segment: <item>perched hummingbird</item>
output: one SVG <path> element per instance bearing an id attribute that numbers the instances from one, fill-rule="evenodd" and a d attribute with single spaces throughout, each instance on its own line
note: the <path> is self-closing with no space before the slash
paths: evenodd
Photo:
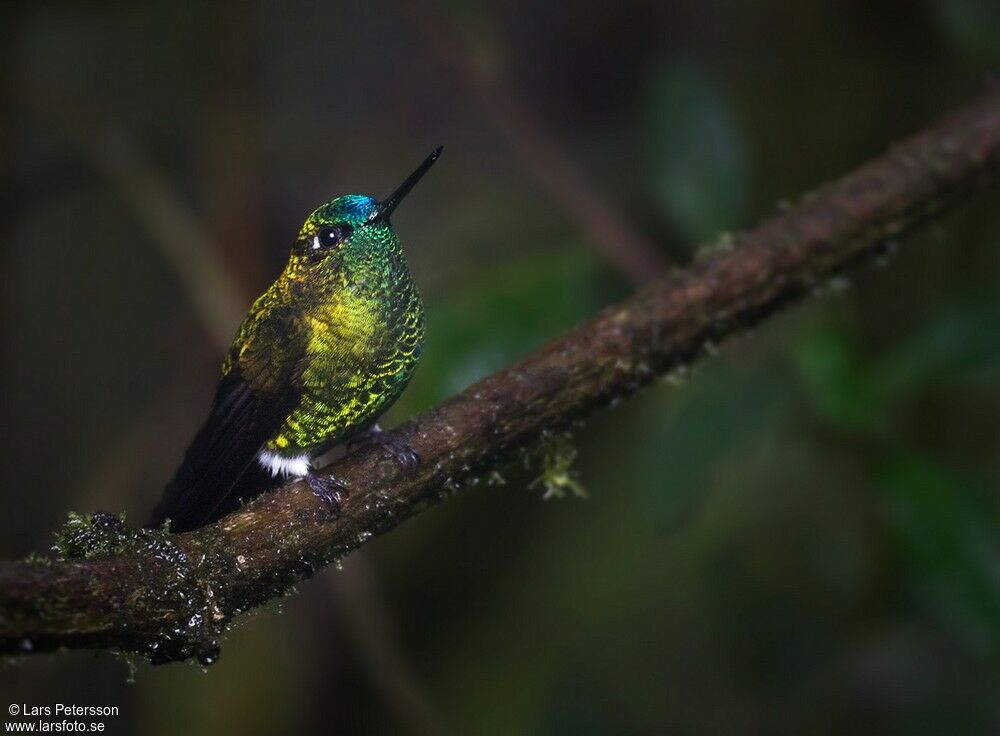
<path id="1" fill-rule="evenodd" d="M 361 194 L 337 197 L 315 210 L 303 224 L 281 276 L 252 304 L 225 359 L 211 410 L 153 514 L 150 526 L 159 526 L 169 517 L 171 531 L 186 531 L 211 522 L 286 476 L 300 477 L 338 513 L 347 488 L 335 478 L 312 474 L 312 461 L 333 446 L 368 436 L 385 444 L 405 466 L 420 462 L 410 447 L 383 439 L 376 421 L 402 393 L 421 353 L 424 337 L 424 309 L 390 220 L 393 211 L 440 156 L 440 146 L 387 198 L 381 201 Z"/>

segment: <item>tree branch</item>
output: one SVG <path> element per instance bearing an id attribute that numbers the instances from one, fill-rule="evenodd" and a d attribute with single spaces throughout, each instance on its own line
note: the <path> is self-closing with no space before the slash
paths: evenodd
<path id="1" fill-rule="evenodd" d="M 195 657 L 214 662 L 222 629 L 233 617 L 282 594 L 317 569 L 448 496 L 457 488 L 538 438 L 543 429 L 556 429 L 696 358 L 711 344 L 754 324 L 837 273 L 878 252 L 879 246 L 994 181 L 1000 168 L 1000 93 L 996 90 L 841 179 L 804 197 L 799 204 L 718 248 L 686 269 L 672 272 L 517 363 L 481 381 L 395 430 L 424 460 L 410 473 L 376 447 L 365 447 L 335 464 L 336 473 L 352 489 L 340 519 L 334 520 L 304 485 L 294 482 L 206 528 L 174 537 L 156 531 L 128 529 L 108 515 L 70 521 L 59 537 L 59 547 L 71 559 L 0 563 L 0 651 L 17 652 L 87 647 L 109 647 L 144 653 L 159 662 Z"/>

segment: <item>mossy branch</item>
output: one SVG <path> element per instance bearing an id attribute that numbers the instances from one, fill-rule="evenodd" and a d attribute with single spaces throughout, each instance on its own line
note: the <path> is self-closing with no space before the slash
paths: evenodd
<path id="1" fill-rule="evenodd" d="M 141 652 L 160 662 L 196 657 L 206 663 L 216 659 L 220 634 L 232 618 L 281 594 L 319 568 L 450 495 L 469 478 L 486 473 L 514 451 L 536 441 L 542 431 L 558 429 L 696 358 L 710 345 L 764 319 L 769 314 L 803 296 L 834 275 L 877 253 L 882 245 L 996 180 L 1000 168 L 1000 93 L 995 90 L 848 175 L 803 197 L 798 204 L 723 244 L 687 268 L 670 273 L 515 364 L 483 380 L 395 431 L 423 457 L 418 469 L 408 473 L 377 447 L 363 448 L 335 464 L 336 474 L 352 488 L 340 519 L 331 519 L 324 505 L 301 484 L 293 483 L 204 529 L 180 535 L 129 529 L 114 516 L 74 517 L 62 535 L 63 559 L 0 563 L 0 650 L 11 653 L 85 647 Z"/>

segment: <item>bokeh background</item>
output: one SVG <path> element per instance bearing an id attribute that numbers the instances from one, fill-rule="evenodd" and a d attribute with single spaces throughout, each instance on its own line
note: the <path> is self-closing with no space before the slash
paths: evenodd
<path id="1" fill-rule="evenodd" d="M 1000 4 L 987 0 L 837 0 L 545 2 L 189 3 L 9 2 L 0 6 L 0 173 L 3 484 L 0 551 L 7 559 L 45 550 L 68 510 L 125 510 L 132 521 L 144 518 L 208 407 L 221 354 L 250 300 L 278 273 L 300 223 L 313 207 L 337 193 L 387 194 L 435 144 L 446 144 L 442 159 L 394 218 L 428 305 L 429 341 L 413 384 L 389 417 L 394 424 L 513 360 L 633 288 L 635 280 L 691 259 L 701 245 L 754 222 L 979 93 L 1000 61 Z M 126 665 L 104 652 L 33 657 L 0 668 L 0 691 L 8 702 L 119 705 L 110 733 L 813 734 L 987 734 L 1000 732 L 1000 206 L 990 194 L 888 250 L 884 259 L 722 349 L 698 369 L 646 390 L 575 431 L 576 471 L 590 498 L 542 501 L 538 463 L 502 468 L 503 482 L 472 487 L 318 575 L 296 594 L 234 626 L 214 667 L 141 665 L 130 684 Z"/>

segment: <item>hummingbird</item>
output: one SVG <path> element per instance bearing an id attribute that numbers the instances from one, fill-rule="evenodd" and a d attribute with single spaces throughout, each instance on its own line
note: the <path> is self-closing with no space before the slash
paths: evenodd
<path id="1" fill-rule="evenodd" d="M 314 473 L 313 462 L 334 446 L 371 440 L 384 445 L 405 467 L 415 467 L 420 459 L 411 448 L 382 434 L 377 421 L 403 392 L 422 352 L 425 329 L 424 308 L 390 219 L 395 209 L 440 156 L 439 146 L 384 200 L 354 193 L 334 198 L 309 214 L 292 246 L 288 262 L 274 283 L 253 303 L 225 357 L 208 418 L 197 433 L 153 514 L 149 526 L 158 527 L 169 519 L 171 532 L 187 531 L 210 523 L 284 478 L 301 477 L 337 516 L 348 489 L 338 478 Z"/>

